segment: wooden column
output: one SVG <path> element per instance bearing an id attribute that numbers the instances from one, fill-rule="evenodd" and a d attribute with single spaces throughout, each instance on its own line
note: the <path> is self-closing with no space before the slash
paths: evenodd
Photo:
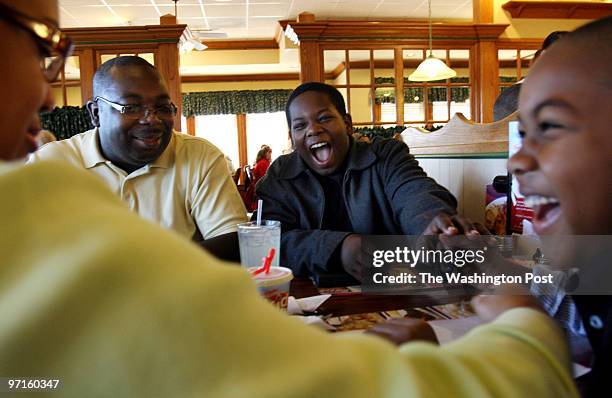
<path id="1" fill-rule="evenodd" d="M 401 48 L 396 48 L 394 51 L 394 61 L 395 73 L 396 91 L 395 95 L 396 103 L 396 119 L 397 125 L 404 126 L 404 69 L 403 52 Z"/>
<path id="2" fill-rule="evenodd" d="M 309 41 L 302 41 L 300 44 L 300 63 L 301 67 L 300 72 L 300 80 L 302 83 L 311 81 L 324 82 L 323 66 L 323 62 L 321 54 L 321 51 L 317 42 Z"/>
<path id="3" fill-rule="evenodd" d="M 179 73 L 180 59 L 178 46 L 178 42 L 174 43 L 160 43 L 156 54 L 155 65 L 163 77 L 165 81 L 172 101 L 178 108 L 174 124 L 174 130 L 181 131 L 182 98 L 181 91 L 181 81 Z M 160 17 L 160 25 L 176 25 L 176 16 L 170 14 L 166 14 Z"/>
<path id="4" fill-rule="evenodd" d="M 493 106 L 499 90 L 499 67 L 496 43 L 492 40 L 483 38 L 474 46 L 473 51 L 474 61 L 471 67 L 471 79 L 475 82 L 474 89 L 475 104 L 474 115 L 475 120 L 481 123 L 493 122 Z M 494 22 L 494 0 L 473 0 L 473 15 L 474 23 L 485 24 Z"/>
<path id="5" fill-rule="evenodd" d="M 158 70 L 164 79 L 172 102 L 176 105 L 178 109 L 174 125 L 175 130 L 181 131 L 182 96 L 181 95 L 181 81 L 179 73 L 179 51 L 176 43 L 164 43 L 159 44 L 155 59 L 155 65 Z"/>
<path id="6" fill-rule="evenodd" d="M 324 72 L 322 54 L 318 41 L 308 39 L 304 40 L 300 39 L 300 63 L 301 67 L 300 72 L 300 80 L 302 83 L 311 81 L 324 82 Z M 300 23 L 315 23 L 315 17 L 313 13 L 303 12 L 298 15 L 297 22 Z"/>
<path id="7" fill-rule="evenodd" d="M 470 63 L 470 69 L 471 79 L 474 83 L 474 93 L 475 101 L 474 117 L 476 122 L 483 123 L 488 123 L 493 122 L 493 106 L 499 90 L 499 70 L 497 48 L 495 41 L 489 40 L 483 40 L 473 46 L 472 55 L 473 62 Z"/>
<path id="8" fill-rule="evenodd" d="M 195 136 L 196 132 L 195 120 L 195 116 L 190 116 L 186 118 L 186 129 L 188 134 L 194 136 Z"/>
<path id="9" fill-rule="evenodd" d="M 494 23 L 494 0 L 473 0 L 473 23 Z"/>
<path id="10" fill-rule="evenodd" d="M 89 47 L 90 48 L 83 48 L 79 55 L 80 80 L 81 84 L 81 99 L 83 104 L 92 99 L 93 95 L 93 77 L 96 70 L 97 69 L 96 56 L 93 48 Z"/>
<path id="11" fill-rule="evenodd" d="M 65 74 L 65 65 L 64 65 L 61 70 L 60 75 L 60 81 L 62 93 L 63 106 L 67 106 L 68 105 L 67 96 L 67 92 Z"/>
<path id="12" fill-rule="evenodd" d="M 239 157 L 239 162 L 241 168 L 248 164 L 247 142 L 246 127 L 246 114 L 237 114 L 237 129 L 238 135 Z"/>

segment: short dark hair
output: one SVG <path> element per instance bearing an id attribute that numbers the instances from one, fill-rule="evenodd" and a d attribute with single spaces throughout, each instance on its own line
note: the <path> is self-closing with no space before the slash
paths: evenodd
<path id="1" fill-rule="evenodd" d="M 345 102 L 341 93 L 334 87 L 325 83 L 315 82 L 308 82 L 302 84 L 292 91 L 288 99 L 285 108 L 286 117 L 289 130 L 291 130 L 291 118 L 289 109 L 292 102 L 300 95 L 309 91 L 314 91 L 326 94 L 329 98 L 331 102 L 343 118 L 347 114 Z"/>
<path id="2" fill-rule="evenodd" d="M 265 158 L 268 152 L 272 151 L 272 150 L 269 146 L 265 145 L 263 145 L 261 149 L 258 152 L 256 156 L 256 163 Z"/>
<path id="3" fill-rule="evenodd" d="M 551 33 L 544 39 L 541 49 L 544 50 L 546 49 L 555 42 L 565 35 L 569 33 L 568 31 L 555 31 Z"/>
<path id="4" fill-rule="evenodd" d="M 498 121 L 508 116 L 518 110 L 518 102 L 521 86 L 520 82 L 507 88 L 496 98 L 493 109 L 494 121 Z"/>
<path id="5" fill-rule="evenodd" d="M 113 67 L 121 68 L 122 67 L 140 67 L 153 73 L 160 77 L 160 75 L 156 68 L 143 58 L 136 56 L 119 56 L 106 61 L 95 72 L 93 79 L 93 94 L 94 98 L 103 94 L 105 88 L 110 85 L 110 73 Z"/>

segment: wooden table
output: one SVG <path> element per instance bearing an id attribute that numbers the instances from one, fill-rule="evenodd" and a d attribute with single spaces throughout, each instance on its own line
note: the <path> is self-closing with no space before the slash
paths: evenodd
<path id="1" fill-rule="evenodd" d="M 471 295 L 458 290 L 450 293 L 443 289 L 429 289 L 422 294 L 406 295 L 371 295 L 355 292 L 334 294 L 324 303 L 317 309 L 317 314 L 324 315 L 332 314 L 336 316 L 413 308 L 418 307 L 425 307 L 443 304 L 455 303 L 471 299 Z M 290 295 L 299 298 L 307 297 L 321 294 L 319 290 L 309 278 L 297 277 L 291 282 Z"/>

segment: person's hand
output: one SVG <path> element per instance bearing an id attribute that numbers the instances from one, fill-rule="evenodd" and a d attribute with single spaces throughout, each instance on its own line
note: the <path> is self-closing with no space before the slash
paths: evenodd
<path id="1" fill-rule="evenodd" d="M 440 213 L 432 220 L 422 233 L 422 235 L 443 235 L 447 236 L 460 235 L 472 236 L 487 235 L 489 234 L 485 227 L 479 223 L 474 223 L 468 218 L 462 216 L 456 215 L 451 216 L 445 213 Z"/>
<path id="2" fill-rule="evenodd" d="M 506 294 L 498 294 L 494 295 L 485 295 L 477 296 L 472 299 L 472 306 L 480 318 L 486 322 L 490 322 L 506 311 L 515 308 L 523 307 L 535 309 L 544 312 L 537 299 L 533 296 L 529 294 L 510 295 Z"/>
<path id="3" fill-rule="evenodd" d="M 494 244 L 495 240 L 490 235 L 488 230 L 481 224 L 477 222 L 473 222 L 468 218 L 457 215 L 451 216 L 445 213 L 440 213 L 432 220 L 420 236 L 421 245 L 429 249 L 475 249 L 480 247 L 479 243 L 491 240 L 490 244 Z M 486 236 L 485 240 L 482 236 Z M 477 244 L 477 246 L 472 245 Z"/>
<path id="4" fill-rule="evenodd" d="M 362 275 L 363 264 L 361 256 L 361 235 L 355 234 L 348 235 L 343 241 L 341 248 L 341 260 L 344 270 L 356 279 L 361 282 L 363 278 Z"/>
<path id="5" fill-rule="evenodd" d="M 438 341 L 432 327 L 425 321 L 421 319 L 407 318 L 395 318 L 383 323 L 379 324 L 366 331 L 366 333 L 376 335 L 389 341 L 399 346 L 404 343 L 417 340 L 433 342 L 438 345 Z"/>

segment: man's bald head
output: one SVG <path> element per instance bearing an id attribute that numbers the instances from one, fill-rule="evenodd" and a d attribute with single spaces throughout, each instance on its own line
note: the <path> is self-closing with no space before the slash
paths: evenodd
<path id="1" fill-rule="evenodd" d="M 98 96 L 104 97 L 105 90 L 113 84 L 113 71 L 125 68 L 136 68 L 141 69 L 142 73 L 146 73 L 163 82 L 163 80 L 157 69 L 143 58 L 135 56 L 121 56 L 119 57 L 113 58 L 103 63 L 94 74 L 93 83 L 93 94 L 94 98 Z"/>

